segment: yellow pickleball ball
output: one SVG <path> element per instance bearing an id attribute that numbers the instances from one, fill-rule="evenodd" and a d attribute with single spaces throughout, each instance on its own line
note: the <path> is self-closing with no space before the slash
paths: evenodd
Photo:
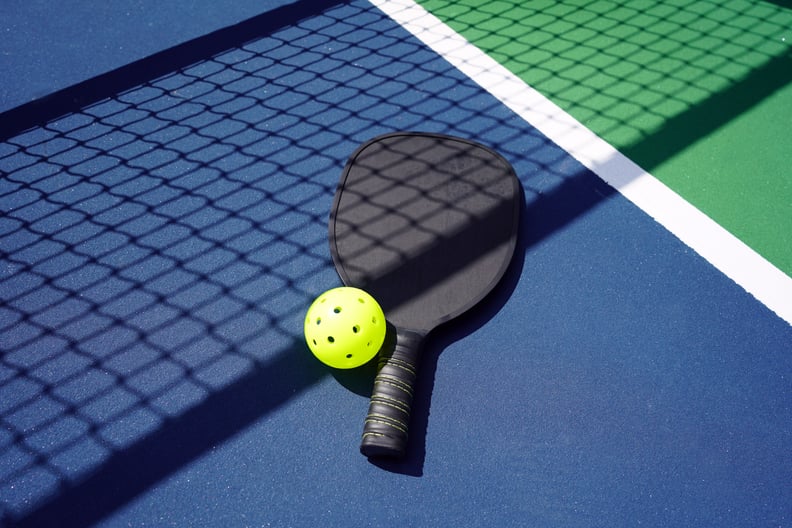
<path id="1" fill-rule="evenodd" d="M 345 369 L 358 367 L 368 362 L 376 355 L 385 339 L 386 329 L 386 321 L 382 308 L 372 296 L 363 290 L 352 287 L 340 287 L 326 291 L 315 300 L 307 311 L 304 326 L 304 332 L 307 345 L 315 356 L 324 363 L 334 368 Z"/>

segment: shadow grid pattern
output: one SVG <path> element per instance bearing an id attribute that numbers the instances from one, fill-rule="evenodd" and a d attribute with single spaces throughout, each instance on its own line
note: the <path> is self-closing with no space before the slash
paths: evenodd
<path id="1" fill-rule="evenodd" d="M 24 518 L 65 490 L 75 490 L 102 467 L 248 376 L 287 355 L 309 355 L 302 341 L 302 317 L 312 298 L 339 283 L 328 252 L 327 218 L 341 168 L 357 146 L 376 135 L 395 130 L 418 129 L 483 139 L 517 163 L 527 197 L 551 189 L 581 169 L 545 139 L 366 3 L 353 3 L 332 8 L 124 90 L 82 108 L 30 126 L 0 143 L 0 425 L 0 516 L 7 520 Z M 296 380 L 295 392 L 315 381 L 316 373 Z"/>

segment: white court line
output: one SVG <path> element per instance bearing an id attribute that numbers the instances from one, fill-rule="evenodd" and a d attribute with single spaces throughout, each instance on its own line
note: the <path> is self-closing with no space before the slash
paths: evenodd
<path id="1" fill-rule="evenodd" d="M 554 142 L 645 212 L 792 326 L 792 279 L 650 174 L 645 171 L 594 133 L 412 0 L 370 0 L 370 2 Z"/>

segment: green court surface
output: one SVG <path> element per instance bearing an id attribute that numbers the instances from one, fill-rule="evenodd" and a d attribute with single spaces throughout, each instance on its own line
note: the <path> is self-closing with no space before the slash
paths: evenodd
<path id="1" fill-rule="evenodd" d="M 582 0 L 561 3 L 545 0 L 526 3 L 515 0 L 420 0 L 421 5 L 652 174 L 787 274 L 792 275 L 792 116 L 792 8 L 783 2 L 674 0 L 660 3 L 643 0 L 604 1 Z"/>

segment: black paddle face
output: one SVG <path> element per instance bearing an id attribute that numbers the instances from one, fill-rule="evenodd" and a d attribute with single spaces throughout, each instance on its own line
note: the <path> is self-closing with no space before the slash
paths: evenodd
<path id="1" fill-rule="evenodd" d="M 400 456 L 405 452 L 411 404 L 421 341 L 434 328 L 474 306 L 498 283 L 507 268 L 515 248 L 519 218 L 519 183 L 510 165 L 501 156 L 482 146 L 465 140 L 440 135 L 416 133 L 396 133 L 377 138 L 365 144 L 353 154 L 342 174 L 331 214 L 329 229 L 331 253 L 337 270 L 345 284 L 365 289 L 380 303 L 388 321 L 396 328 L 396 339 L 380 351 L 380 362 L 364 430 L 361 452 L 368 456 Z"/>
<path id="2" fill-rule="evenodd" d="M 368 142 L 352 156 L 343 173 L 336 196 L 330 223 L 331 254 L 344 284 L 363 288 L 377 299 L 390 322 L 397 327 L 425 334 L 438 325 L 460 314 L 480 301 L 501 278 L 509 263 L 515 247 L 519 212 L 519 184 L 510 165 L 499 155 L 481 146 L 461 139 L 427 134 L 391 134 Z"/>

